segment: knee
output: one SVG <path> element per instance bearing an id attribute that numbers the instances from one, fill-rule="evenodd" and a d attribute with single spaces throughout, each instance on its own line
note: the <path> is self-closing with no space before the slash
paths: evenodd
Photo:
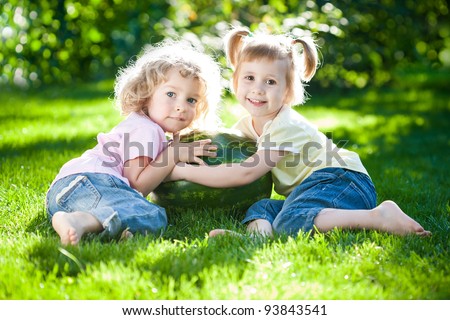
<path id="1" fill-rule="evenodd" d="M 127 218 L 126 224 L 129 229 L 132 233 L 149 234 L 160 235 L 167 227 L 168 222 L 166 213 L 165 209 L 156 205 L 153 205 L 144 212 L 142 214 Z"/>

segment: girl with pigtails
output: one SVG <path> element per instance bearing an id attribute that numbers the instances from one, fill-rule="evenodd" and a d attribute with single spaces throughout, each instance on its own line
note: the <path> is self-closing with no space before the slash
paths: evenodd
<path id="1" fill-rule="evenodd" d="M 173 180 L 183 179 L 213 187 L 231 187 L 249 184 L 271 170 L 276 193 L 286 196 L 285 200 L 265 199 L 258 201 L 249 208 L 243 221 L 249 233 L 271 236 L 275 233 L 283 233 L 295 236 L 299 231 L 308 232 L 316 229 L 322 233 L 336 228 L 351 229 L 371 229 L 399 235 L 413 234 L 424 236 L 431 234 L 417 222 L 404 213 L 394 201 L 385 201 L 376 207 L 376 191 L 369 175 L 355 152 L 339 148 L 305 118 L 290 107 L 305 102 L 305 92 L 303 84 L 312 78 L 318 64 L 317 49 L 312 39 L 293 39 L 285 35 L 253 34 L 246 28 L 239 27 L 229 31 L 225 38 L 225 50 L 227 59 L 233 70 L 232 86 L 238 101 L 250 113 L 234 126 L 246 136 L 257 141 L 257 152 L 244 162 L 214 166 L 194 166 L 186 164 L 177 164 L 169 177 Z M 210 237 L 230 232 L 221 228 L 210 232 Z"/>

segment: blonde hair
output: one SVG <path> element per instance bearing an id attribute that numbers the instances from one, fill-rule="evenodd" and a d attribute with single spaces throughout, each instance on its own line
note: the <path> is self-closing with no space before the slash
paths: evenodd
<path id="1" fill-rule="evenodd" d="M 166 40 L 156 45 L 149 45 L 145 47 L 142 55 L 136 60 L 129 63 L 127 67 L 119 70 L 115 83 L 114 90 L 116 105 L 121 111 L 122 115 L 127 115 L 133 112 L 143 112 L 147 114 L 147 105 L 153 94 L 156 87 L 165 81 L 167 72 L 173 68 L 179 69 L 182 77 L 192 77 L 199 80 L 203 89 L 203 95 L 197 104 L 197 114 L 189 128 L 195 129 L 215 127 L 219 120 L 216 111 L 221 95 L 221 86 L 220 69 L 217 63 L 199 47 L 184 41 Z"/>
<path id="2" fill-rule="evenodd" d="M 241 63 L 254 60 L 268 59 L 269 61 L 280 60 L 286 60 L 288 64 L 288 71 L 286 77 L 287 91 L 285 101 L 288 104 L 292 105 L 305 103 L 306 98 L 306 94 L 303 83 L 308 81 L 314 76 L 318 63 L 317 47 L 311 38 L 293 38 L 283 35 L 274 35 L 262 33 L 253 34 L 246 27 L 236 27 L 228 32 L 224 39 L 225 52 L 229 64 L 233 70 L 233 88 L 236 89 L 238 84 L 238 77 Z M 301 44 L 303 48 L 301 55 L 298 51 L 296 44 Z"/>

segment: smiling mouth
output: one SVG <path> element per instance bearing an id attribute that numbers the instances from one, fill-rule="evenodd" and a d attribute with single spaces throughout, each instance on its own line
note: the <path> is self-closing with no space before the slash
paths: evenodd
<path id="1" fill-rule="evenodd" d="M 260 100 L 248 98 L 246 99 L 252 104 L 258 106 L 260 106 L 266 103 L 267 101 Z"/>

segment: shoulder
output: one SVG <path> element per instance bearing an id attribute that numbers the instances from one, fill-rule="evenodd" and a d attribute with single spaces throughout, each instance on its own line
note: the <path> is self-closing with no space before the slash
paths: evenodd
<path id="1" fill-rule="evenodd" d="M 128 141 L 135 143 L 136 142 L 145 143 L 151 141 L 154 143 L 160 144 L 167 140 L 164 130 L 147 116 L 143 114 L 132 112 L 118 125 L 110 132 L 125 138 Z"/>
<path id="2" fill-rule="evenodd" d="M 128 132 L 145 129 L 146 130 L 159 131 L 164 133 L 161 127 L 154 122 L 146 115 L 142 113 L 131 112 L 116 128 L 121 129 L 126 132 Z"/>

